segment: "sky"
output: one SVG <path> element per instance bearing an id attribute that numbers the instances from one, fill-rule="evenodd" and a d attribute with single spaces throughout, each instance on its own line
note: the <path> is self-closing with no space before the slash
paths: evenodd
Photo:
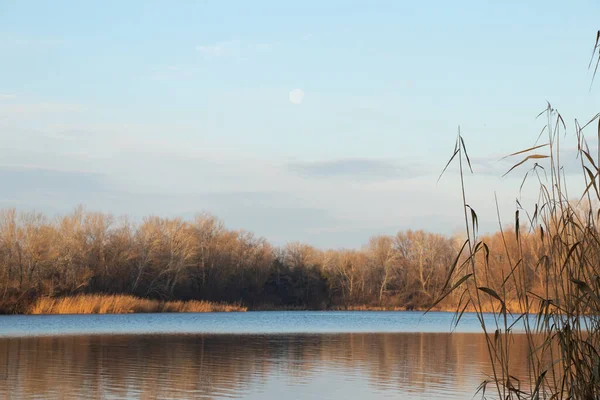
<path id="1" fill-rule="evenodd" d="M 223 220 L 228 228 L 249 230 L 279 245 L 298 240 L 321 248 L 360 247 L 372 236 L 413 228 L 453 235 L 463 229 L 460 187 L 455 165 L 438 181 L 438 177 L 452 153 L 459 124 L 475 170 L 466 179 L 468 201 L 479 214 L 481 233 L 497 230 L 496 195 L 504 224 L 510 222 L 526 165 L 502 179 L 514 159 L 499 161 L 503 156 L 532 145 L 545 122 L 535 117 L 550 101 L 569 125 L 565 140 L 574 148 L 573 119 L 587 120 L 600 110 L 600 90 L 588 68 L 600 16 L 598 1 L 314 1 L 291 2 L 275 1 L 0 1 L 0 207 L 58 215 L 72 211 L 77 206 L 140 220 L 147 214 L 190 219 L 199 212 L 209 212 Z"/>

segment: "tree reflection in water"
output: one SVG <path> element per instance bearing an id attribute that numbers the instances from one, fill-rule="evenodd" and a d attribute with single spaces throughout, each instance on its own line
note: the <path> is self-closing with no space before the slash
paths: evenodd
<path id="1" fill-rule="evenodd" d="M 129 399 L 182 398 L 241 398 L 280 399 L 284 390 L 286 400 L 310 395 L 320 398 L 355 398 L 359 393 L 374 398 L 397 396 L 401 398 L 462 398 L 473 393 L 489 369 L 483 336 L 478 334 L 441 333 L 355 334 L 271 335 L 211 335 L 101 336 L 14 338 L 0 340 L 0 353 L 4 359 L 0 366 L 0 377 L 4 376 L 0 391 L 0 398 L 13 399 L 42 398 L 81 399 L 125 398 Z M 514 343 L 512 360 L 517 371 L 526 366 L 524 342 L 518 340 Z"/>

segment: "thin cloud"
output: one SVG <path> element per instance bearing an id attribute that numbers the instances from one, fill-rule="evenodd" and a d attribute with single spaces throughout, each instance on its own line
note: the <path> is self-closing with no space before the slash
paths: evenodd
<path id="1" fill-rule="evenodd" d="M 0 93 L 0 100 L 8 100 L 16 98 L 16 95 L 12 94 L 4 94 Z"/>
<path id="2" fill-rule="evenodd" d="M 0 48 L 5 49 L 24 49 L 22 48 L 31 49 L 43 49 L 55 47 L 60 45 L 64 43 L 63 40 L 54 38 L 28 37 L 4 36 L 0 36 Z"/>
<path id="3" fill-rule="evenodd" d="M 141 79 L 158 80 L 165 80 L 188 79 L 198 75 L 197 74 L 201 71 L 198 67 L 191 65 L 179 65 L 173 64 L 171 65 L 161 65 L 153 66 L 145 73 L 139 76 Z"/>
<path id="4" fill-rule="evenodd" d="M 255 45 L 256 50 L 261 51 L 269 51 L 272 49 L 272 45 L 268 43 L 259 43 Z"/>
<path id="5" fill-rule="evenodd" d="M 500 177 L 511 167 L 511 162 L 507 159 L 503 159 L 503 156 L 498 154 L 491 154 L 493 155 L 479 157 L 475 156 L 471 157 L 471 165 L 475 174 L 480 175 L 495 176 Z"/>
<path id="6" fill-rule="evenodd" d="M 270 51 L 272 49 L 272 45 L 268 43 L 247 43 L 240 40 L 233 40 L 229 41 L 218 42 L 213 44 L 205 44 L 196 46 L 196 51 L 200 53 L 206 60 L 233 59 L 244 59 L 253 54 L 257 53 Z"/>
<path id="7" fill-rule="evenodd" d="M 358 158 L 341 159 L 324 161 L 308 162 L 297 162 L 288 164 L 288 169 L 304 177 L 319 178 L 345 178 L 381 180 L 405 178 L 409 178 L 426 175 L 431 171 L 421 165 L 412 163 L 378 159 Z"/>
<path id="8" fill-rule="evenodd" d="M 81 112 L 86 110 L 85 106 L 77 104 L 46 102 L 41 102 L 37 103 L 22 103 L 18 104 L 14 103 L 4 105 L 0 105 L 0 114 L 4 113 L 11 114 L 25 114 L 44 113 Z"/>
<path id="9" fill-rule="evenodd" d="M 52 193 L 65 192 L 79 192 L 92 191 L 94 192 L 107 190 L 106 181 L 106 177 L 102 174 L 85 171 L 68 171 L 33 165 L 0 165 L 0 178 L 7 186 L 7 191 L 12 197 L 16 197 L 20 193 L 38 193 L 42 191 L 51 191 Z"/>
<path id="10" fill-rule="evenodd" d="M 494 154 L 482 157 L 471 157 L 471 164 L 473 168 L 473 172 L 478 175 L 502 177 L 514 166 L 531 154 L 549 155 L 548 147 L 539 150 L 513 156 Z M 560 153 L 560 166 L 566 175 L 578 174 L 582 172 L 581 159 L 576 148 L 572 147 L 564 147 Z M 530 170 L 536 163 L 549 171 L 549 159 L 545 159 L 532 159 L 527 161 L 510 172 L 506 177 L 517 177 L 522 178 L 526 172 Z M 597 146 L 592 141 L 589 145 L 591 154 L 597 154 Z"/>
<path id="11" fill-rule="evenodd" d="M 202 54 L 205 58 L 210 59 L 214 59 L 226 57 L 230 56 L 238 51 L 241 43 L 237 40 L 232 40 L 234 41 L 229 41 L 206 45 L 202 45 L 196 46 L 196 50 Z"/>

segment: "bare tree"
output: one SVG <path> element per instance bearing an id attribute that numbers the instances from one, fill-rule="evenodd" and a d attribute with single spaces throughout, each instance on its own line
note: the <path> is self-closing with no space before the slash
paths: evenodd
<path id="1" fill-rule="evenodd" d="M 397 258 L 394 249 L 393 242 L 393 238 L 389 236 L 376 236 L 371 239 L 367 250 L 369 254 L 369 259 L 373 268 L 380 272 L 380 277 L 379 294 L 378 298 L 380 305 L 383 301 L 383 297 L 386 290 L 391 279 L 394 268 L 394 264 Z"/>

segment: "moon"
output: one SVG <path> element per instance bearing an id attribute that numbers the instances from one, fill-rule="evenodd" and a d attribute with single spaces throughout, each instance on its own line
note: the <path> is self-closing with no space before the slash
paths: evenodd
<path id="1" fill-rule="evenodd" d="M 292 104 L 299 105 L 302 103 L 304 96 L 304 91 L 298 88 L 293 90 L 289 93 L 289 100 Z"/>

